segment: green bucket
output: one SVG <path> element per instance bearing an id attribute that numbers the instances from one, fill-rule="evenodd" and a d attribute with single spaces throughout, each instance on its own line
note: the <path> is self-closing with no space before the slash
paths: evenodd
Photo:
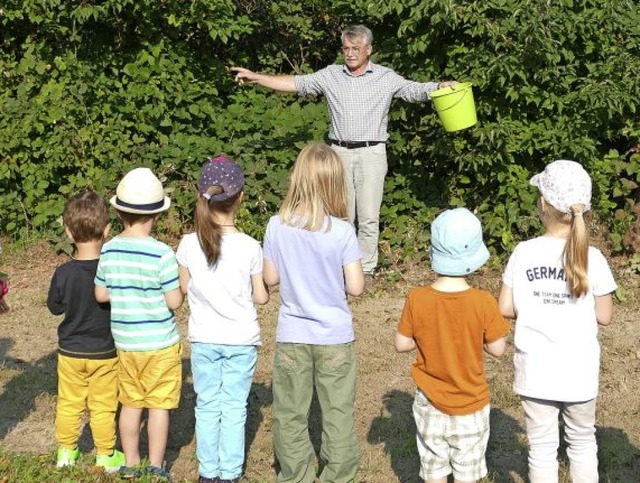
<path id="1" fill-rule="evenodd" d="M 458 83 L 454 88 L 448 87 L 439 89 L 431 93 L 431 98 L 446 132 L 451 132 L 456 131 L 470 127 L 476 124 L 477 120 L 475 106 L 472 89 L 472 83 L 466 82 L 464 83 Z"/>

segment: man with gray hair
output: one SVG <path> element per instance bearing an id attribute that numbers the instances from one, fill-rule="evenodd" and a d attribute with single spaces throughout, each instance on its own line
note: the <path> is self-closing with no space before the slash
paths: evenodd
<path id="1" fill-rule="evenodd" d="M 427 101 L 431 93 L 441 87 L 452 87 L 456 85 L 456 81 L 419 83 L 405 79 L 389 68 L 371 62 L 373 36 L 371 30 L 362 24 L 345 27 L 341 36 L 345 65 L 334 64 L 309 75 L 269 75 L 256 73 L 242 67 L 232 67 L 238 83 L 255 83 L 281 92 L 296 92 L 301 95 L 324 95 L 327 100 L 330 117 L 330 127 L 326 142 L 338 153 L 345 167 L 349 198 L 348 212 L 351 223 L 357 224 L 358 239 L 363 253 L 362 264 L 366 275 L 373 276 L 378 262 L 379 217 L 387 166 L 386 143 L 388 136 L 388 115 L 392 98 L 398 98 L 414 103 Z"/>

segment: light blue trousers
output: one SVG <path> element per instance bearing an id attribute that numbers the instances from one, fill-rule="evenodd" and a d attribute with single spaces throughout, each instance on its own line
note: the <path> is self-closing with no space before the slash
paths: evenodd
<path id="1" fill-rule="evenodd" d="M 203 343 L 191 343 L 191 362 L 195 392 L 197 396 L 195 414 L 196 453 L 199 464 L 199 475 L 209 478 L 233 479 L 241 476 L 245 450 L 245 426 L 247 411 L 247 401 L 257 360 L 257 348 L 253 346 L 240 346 Z"/>

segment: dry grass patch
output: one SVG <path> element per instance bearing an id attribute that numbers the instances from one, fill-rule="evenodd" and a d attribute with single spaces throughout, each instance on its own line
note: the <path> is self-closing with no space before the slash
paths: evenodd
<path id="1" fill-rule="evenodd" d="M 8 299 L 13 311 L 0 317 L 0 446 L 0 481 L 11 481 L 13 473 L 9 463 L 45 468 L 52 481 L 118 481 L 111 477 L 92 473 L 90 455 L 83 458 L 84 468 L 71 473 L 57 472 L 54 467 L 55 358 L 57 318 L 50 315 L 45 307 L 46 293 L 54 267 L 67 259 L 53 255 L 45 243 L 21 253 L 3 254 L 3 270 L 10 274 L 11 292 Z M 430 282 L 434 276 L 421 265 L 403 268 L 402 277 L 395 273 L 382 274 L 368 293 L 351 302 L 356 324 L 358 365 L 357 408 L 357 429 L 362 451 L 362 463 L 358 481 L 368 483 L 417 482 L 419 465 L 414 439 L 414 425 L 411 410 L 414 388 L 409 372 L 414 354 L 396 354 L 391 343 L 406 294 L 410 287 Z M 602 482 L 638 482 L 640 471 L 640 336 L 637 277 L 619 276 L 618 280 L 626 289 L 627 301 L 617 305 L 614 323 L 601 331 L 603 361 L 598 421 Z M 524 482 L 526 473 L 526 442 L 519 400 L 511 391 L 512 369 L 511 351 L 500 360 L 487 358 L 487 371 L 492 390 L 492 433 L 487 457 L 490 473 L 487 482 Z M 271 436 L 272 402 L 270 381 L 278 307 L 276 294 L 273 301 L 260 310 L 263 341 L 249 402 L 245 483 L 272 482 L 275 478 Z M 176 481 L 194 481 L 197 477 L 194 435 L 194 395 L 190 371 L 188 344 L 185 344 L 184 383 L 180 409 L 173 413 L 167 460 Z M 500 283 L 499 272 L 488 270 L 472 277 L 470 283 L 497 293 Z M 320 439 L 319 408 L 314 404 L 310 420 L 311 436 L 317 448 Z M 90 432 L 85 426 L 80 446 L 89 455 L 92 450 Z M 178 313 L 179 329 L 185 337 L 187 309 L 183 307 Z M 6 456 L 6 451 L 45 456 L 17 460 Z M 567 482 L 566 457 L 563 461 L 563 482 Z"/>

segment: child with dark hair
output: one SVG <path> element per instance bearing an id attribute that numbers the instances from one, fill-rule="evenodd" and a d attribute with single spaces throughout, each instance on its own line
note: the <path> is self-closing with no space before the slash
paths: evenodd
<path id="1" fill-rule="evenodd" d="M 124 454 L 114 449 L 116 441 L 115 418 L 117 407 L 117 355 L 110 327 L 110 308 L 108 303 L 98 303 L 94 297 L 93 282 L 97 268 L 100 250 L 109 230 L 108 208 L 103 199 L 93 191 L 88 191 L 70 198 L 63 212 L 64 229 L 76 248 L 75 257 L 55 270 L 48 293 L 47 306 L 54 315 L 65 315 L 58 328 L 58 397 L 56 411 L 56 438 L 59 445 L 57 460 L 57 467 L 73 465 L 81 455 L 77 445 L 82 415 L 86 406 L 90 413 L 90 425 L 96 449 L 96 465 L 108 471 L 116 471 L 124 462 Z"/>

